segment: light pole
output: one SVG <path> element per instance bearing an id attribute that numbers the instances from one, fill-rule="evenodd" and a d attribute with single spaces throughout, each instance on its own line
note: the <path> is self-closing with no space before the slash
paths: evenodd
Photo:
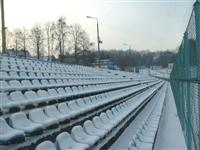
<path id="1" fill-rule="evenodd" d="M 5 28 L 6 30 L 5 25 L 4 12 L 4 0 L 1 0 L 1 18 L 2 22 L 1 20 L 2 24 L 2 52 L 5 52 L 6 50 L 6 39 Z"/>
<path id="2" fill-rule="evenodd" d="M 98 19 L 96 17 L 86 16 L 87 18 L 94 19 L 97 21 L 97 38 L 98 48 L 98 52 L 97 57 L 98 67 L 100 67 L 100 43 L 102 43 L 102 41 L 100 41 L 99 32 L 99 26 Z"/>

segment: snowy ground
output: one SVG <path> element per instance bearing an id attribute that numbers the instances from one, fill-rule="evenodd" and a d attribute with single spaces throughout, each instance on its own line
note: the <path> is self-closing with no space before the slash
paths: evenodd
<path id="1" fill-rule="evenodd" d="M 177 112 L 172 92 L 170 86 L 168 86 L 164 108 L 156 139 L 154 147 L 155 150 L 187 150 L 182 131 L 179 120 L 177 116 Z M 149 112 L 150 109 L 154 103 L 154 100 L 147 104 L 147 105 L 128 127 L 125 130 L 109 149 L 110 150 L 125 150 L 127 147 L 133 136 L 142 122 L 144 118 Z"/>
<path id="2" fill-rule="evenodd" d="M 120 136 L 112 145 L 109 149 L 110 150 L 123 150 L 127 149 L 129 143 L 132 139 L 134 134 L 136 134 L 137 131 L 141 124 L 144 120 L 144 117 L 148 115 L 150 111 L 155 102 L 156 101 L 150 101 L 150 103 L 148 103 L 146 107 L 142 110 L 134 120 L 125 130 Z"/>
<path id="3" fill-rule="evenodd" d="M 162 116 L 158 132 L 156 140 L 154 149 L 157 150 L 187 150 L 181 127 L 178 116 L 177 117 L 177 112 L 173 95 L 171 89 L 171 88 L 169 85 L 167 92 L 167 94 L 164 107 L 163 116 Z"/>

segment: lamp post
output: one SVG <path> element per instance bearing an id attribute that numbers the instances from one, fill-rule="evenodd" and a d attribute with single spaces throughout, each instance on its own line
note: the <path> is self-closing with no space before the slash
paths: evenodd
<path id="1" fill-rule="evenodd" d="M 6 31 L 5 25 L 4 12 L 4 0 L 1 0 L 1 15 L 2 29 L 2 52 L 5 52 L 6 50 L 6 36 L 5 29 Z"/>
<path id="2" fill-rule="evenodd" d="M 100 43 L 102 43 L 102 41 L 100 41 L 99 34 L 99 26 L 98 19 L 96 17 L 86 16 L 87 18 L 94 19 L 97 21 L 97 40 L 98 48 L 98 52 L 97 57 L 98 67 L 100 67 Z"/>

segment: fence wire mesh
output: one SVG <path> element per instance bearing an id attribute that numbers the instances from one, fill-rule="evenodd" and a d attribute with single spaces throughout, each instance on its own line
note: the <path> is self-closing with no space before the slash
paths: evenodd
<path id="1" fill-rule="evenodd" d="M 194 5 L 194 6 L 189 22 L 188 26 L 184 35 L 184 37 L 176 57 L 176 61 L 173 67 L 172 71 L 170 75 L 172 88 L 176 103 L 178 114 L 184 134 L 187 146 L 189 150 L 200 150 L 200 31 L 200 3 L 198 0 Z"/>

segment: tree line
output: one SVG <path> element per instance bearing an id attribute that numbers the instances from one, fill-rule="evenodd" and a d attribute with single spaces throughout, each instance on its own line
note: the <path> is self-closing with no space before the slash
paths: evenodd
<path id="1" fill-rule="evenodd" d="M 67 53 L 72 52 L 75 54 L 75 58 L 77 61 L 77 57 L 80 52 L 84 50 L 89 50 L 93 48 L 94 47 L 94 43 L 90 42 L 89 36 L 85 30 L 84 30 L 80 24 L 76 23 L 71 25 L 67 23 L 65 17 L 60 17 L 57 21 L 47 22 L 43 24 L 36 24 L 29 29 L 25 27 L 21 28 L 14 29 L 13 31 L 7 30 L 6 29 L 7 41 L 7 49 L 23 50 L 27 50 L 28 51 L 33 55 L 35 55 L 38 59 L 43 56 L 47 55 L 48 56 L 58 56 L 61 62 L 66 52 Z"/>
<path id="2" fill-rule="evenodd" d="M 127 70 L 127 68 L 131 68 L 140 66 L 148 67 L 155 66 L 168 67 L 169 62 L 170 63 L 174 63 L 176 58 L 176 52 L 177 50 L 154 51 L 146 50 L 139 51 L 135 50 L 101 50 L 100 55 L 100 59 L 103 60 L 109 60 L 112 64 L 117 66 L 122 70 Z M 82 55 L 79 55 L 79 64 L 87 65 L 90 66 L 95 63 L 96 59 L 95 59 L 97 55 L 97 51 L 87 51 L 87 53 L 83 53 Z M 73 54 L 66 54 L 70 57 L 73 57 Z"/>

